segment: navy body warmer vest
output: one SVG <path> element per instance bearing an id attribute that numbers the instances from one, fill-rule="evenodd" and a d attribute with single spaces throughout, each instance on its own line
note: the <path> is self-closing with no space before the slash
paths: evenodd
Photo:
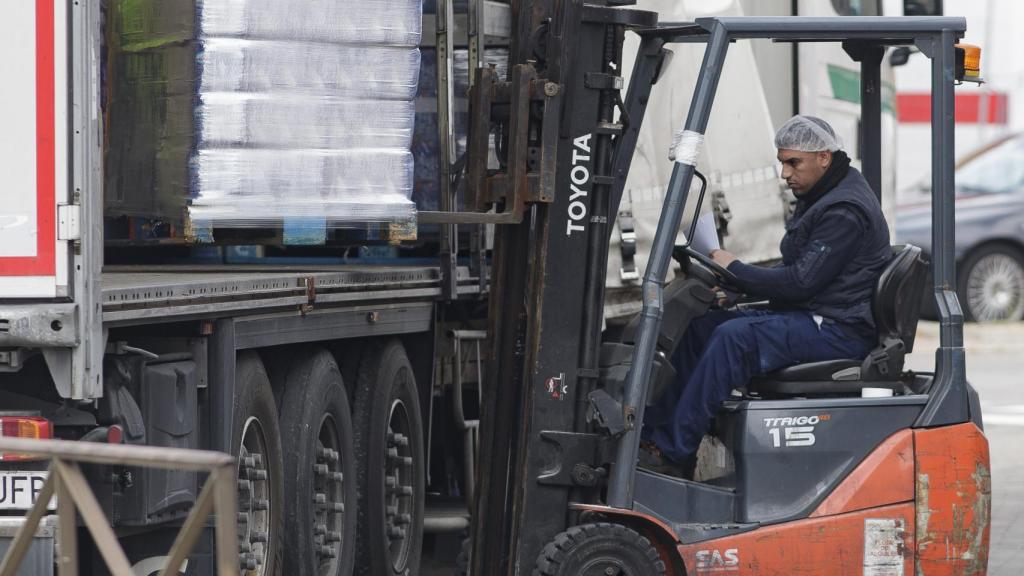
<path id="1" fill-rule="evenodd" d="M 871 301 L 878 279 L 892 257 L 888 228 L 878 199 L 860 172 L 851 168 L 846 176 L 832 189 L 810 206 L 805 208 L 799 204 L 796 212 L 786 226 L 787 231 L 780 245 L 784 265 L 792 265 L 806 249 L 817 249 L 807 245 L 812 231 L 828 209 L 842 205 L 849 206 L 862 214 L 866 227 L 859 248 L 837 276 L 818 293 L 805 302 L 778 303 L 780 308 L 801 308 L 843 323 L 874 329 Z"/>

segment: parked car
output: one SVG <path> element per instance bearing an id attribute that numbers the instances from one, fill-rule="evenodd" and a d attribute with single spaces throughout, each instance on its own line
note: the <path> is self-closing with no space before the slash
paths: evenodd
<path id="1" fill-rule="evenodd" d="M 957 291 L 966 319 L 981 322 L 1024 319 L 1024 134 L 1016 134 L 996 141 L 959 162 L 956 171 L 956 212 L 955 251 L 957 258 Z M 897 212 L 896 237 L 898 242 L 919 245 L 928 253 L 931 245 L 929 183 L 911 192 Z M 931 305 L 930 287 L 925 302 Z"/>

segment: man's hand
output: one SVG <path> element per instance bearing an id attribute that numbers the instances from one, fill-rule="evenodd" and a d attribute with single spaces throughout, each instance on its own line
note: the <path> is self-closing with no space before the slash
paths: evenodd
<path id="1" fill-rule="evenodd" d="M 719 249 L 711 251 L 710 256 L 714 262 L 718 264 L 724 268 L 728 268 L 731 263 L 737 260 L 736 256 L 727 251 Z"/>

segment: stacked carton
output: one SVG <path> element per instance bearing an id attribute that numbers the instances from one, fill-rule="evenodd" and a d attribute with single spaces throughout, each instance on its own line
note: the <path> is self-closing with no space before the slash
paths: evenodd
<path id="1" fill-rule="evenodd" d="M 114 215 L 182 222 L 194 228 L 294 226 L 296 222 L 326 228 L 371 222 L 408 222 L 415 216 L 412 200 L 413 159 L 410 151 L 420 58 L 421 0 L 109 0 L 107 107 L 107 212 Z"/>

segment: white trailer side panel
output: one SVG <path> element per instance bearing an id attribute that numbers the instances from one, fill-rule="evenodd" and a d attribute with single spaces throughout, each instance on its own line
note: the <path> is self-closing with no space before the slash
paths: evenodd
<path id="1" fill-rule="evenodd" d="M 5 132 L 0 144 L 0 232 L 0 298 L 49 298 L 67 295 L 67 250 L 65 242 L 58 240 L 58 204 L 67 203 L 68 156 L 67 3 L 61 0 L 16 0 L 5 4 L 3 32 L 0 36 L 0 76 L 5 80 L 0 95 L 0 124 Z"/>
<path id="2" fill-rule="evenodd" d="M 708 194 L 703 205 L 703 212 L 711 211 L 712 193 L 719 192 L 728 204 L 733 217 L 723 246 L 746 261 L 758 262 L 778 258 L 778 246 L 784 232 L 784 217 L 788 204 L 779 180 L 772 121 L 751 43 L 741 40 L 730 47 L 705 135 L 705 143 L 697 168 L 709 178 Z M 673 164 L 667 157 L 674 135 L 684 122 L 703 59 L 705 44 L 671 44 L 674 57 L 651 94 L 619 210 L 631 213 L 635 229 L 637 252 L 634 260 L 641 276 L 646 267 L 650 247 L 657 225 Z M 740 16 L 744 13 L 738 0 L 707 2 L 700 0 L 641 0 L 636 8 L 657 11 L 662 22 L 681 22 L 707 16 Z M 639 278 L 628 280 L 621 278 L 620 234 L 617 223 L 612 235 L 607 284 L 612 292 L 622 288 L 636 292 L 640 284 Z M 624 76 L 628 77 L 639 42 L 636 36 L 629 34 L 624 49 Z M 680 229 L 680 241 L 692 216 L 699 186 L 695 180 Z M 621 309 L 606 309 L 609 316 L 639 312 L 640 301 L 632 297 Z"/>

